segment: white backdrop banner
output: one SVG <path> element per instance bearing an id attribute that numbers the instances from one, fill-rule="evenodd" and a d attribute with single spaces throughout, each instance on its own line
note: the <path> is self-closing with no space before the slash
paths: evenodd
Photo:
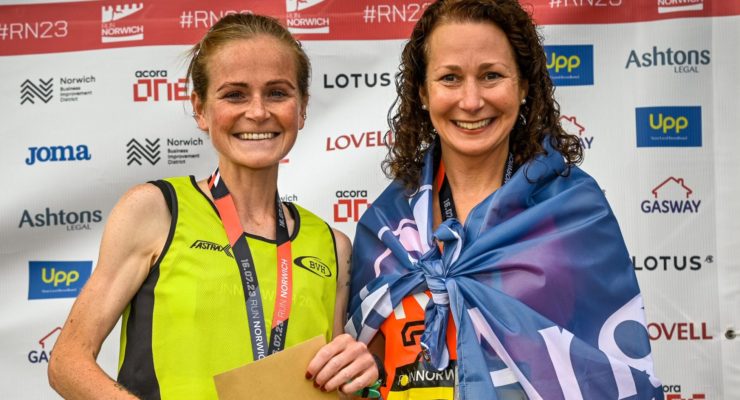
<path id="1" fill-rule="evenodd" d="M 95 266 L 103 227 L 114 203 L 132 185 L 177 174 L 205 178 L 216 165 L 215 151 L 191 118 L 185 79 L 186 52 L 221 15 L 238 12 L 264 13 L 281 19 L 302 42 L 313 63 L 309 116 L 294 148 L 281 165 L 279 187 L 284 200 L 298 202 L 353 238 L 356 221 L 388 183 L 379 167 L 391 141 L 386 116 L 395 96 L 394 78 L 404 40 L 429 2 L 418 0 L 323 0 L 103 1 L 0 6 L 0 107 L 2 111 L 0 163 L 10 195 L 0 197 L 0 399 L 58 399 L 45 378 L 49 355 L 73 302 Z M 644 296 L 656 373 L 664 385 L 667 400 L 740 399 L 740 301 L 740 156 L 740 107 L 740 0 L 523 0 L 540 26 L 565 130 L 580 137 L 585 149 L 584 169 L 598 180 L 620 222 Z M 119 332 L 117 326 L 105 343 L 98 359 L 106 372 L 116 376 Z"/>

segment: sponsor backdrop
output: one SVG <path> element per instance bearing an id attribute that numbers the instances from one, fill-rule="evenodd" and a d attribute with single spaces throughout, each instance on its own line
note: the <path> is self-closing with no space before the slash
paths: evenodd
<path id="1" fill-rule="evenodd" d="M 300 39 L 314 63 L 307 123 L 293 150 L 281 165 L 280 192 L 285 200 L 301 203 L 352 237 L 357 220 L 388 182 L 379 169 L 393 136 L 388 133 L 386 114 L 394 99 L 394 78 L 403 41 L 429 2 L 422 0 L 327 0 L 101 1 L 0 5 L 0 107 L 2 111 L 0 168 L 6 173 L 9 194 L 0 199 L 0 397 L 11 399 L 59 398 L 47 385 L 46 370 L 50 353 L 71 305 L 96 265 L 98 244 L 107 218 L 118 197 L 135 184 L 162 177 L 190 174 L 203 179 L 216 165 L 209 139 L 192 122 L 185 78 L 185 52 L 221 15 L 237 12 L 265 13 L 281 18 Z M 740 92 L 740 0 L 525 0 L 540 25 L 565 129 L 581 138 L 586 153 L 583 168 L 599 181 L 620 222 L 644 296 L 657 373 L 668 399 L 740 399 L 740 340 L 734 332 L 740 328 L 740 173 L 737 96 Z M 107 373 L 116 376 L 119 327 L 115 328 L 98 357 Z"/>

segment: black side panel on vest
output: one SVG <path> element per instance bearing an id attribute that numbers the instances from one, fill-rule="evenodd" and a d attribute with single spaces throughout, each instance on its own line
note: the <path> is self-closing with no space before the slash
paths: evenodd
<path id="1" fill-rule="evenodd" d="M 159 277 L 159 265 L 173 238 L 178 212 L 176 195 L 173 187 L 167 182 L 159 180 L 151 183 L 157 186 L 162 192 L 172 215 L 172 221 L 166 244 L 159 258 L 141 287 L 131 301 L 130 312 L 128 320 L 126 333 L 127 337 L 125 352 L 125 357 L 118 375 L 117 381 L 129 391 L 143 399 L 150 400 L 161 400 L 159 385 L 154 369 L 152 347 L 152 325 L 154 302 L 154 290 Z"/>

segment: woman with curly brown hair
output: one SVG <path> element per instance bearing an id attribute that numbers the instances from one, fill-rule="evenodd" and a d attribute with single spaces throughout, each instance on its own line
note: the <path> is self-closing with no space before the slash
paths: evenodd
<path id="1" fill-rule="evenodd" d="M 529 14 L 514 0 L 448 0 L 430 5 L 415 27 L 403 52 L 397 83 L 398 98 L 389 120 L 395 139 L 383 168 L 394 180 L 359 221 L 355 239 L 352 269 L 350 320 L 344 329 L 384 356 L 386 381 L 381 391 L 386 399 L 513 399 L 584 399 L 663 398 L 660 384 L 654 376 L 639 287 L 618 225 L 597 183 L 576 166 L 583 157 L 578 137 L 567 134 L 559 124 L 559 110 L 540 38 Z"/>

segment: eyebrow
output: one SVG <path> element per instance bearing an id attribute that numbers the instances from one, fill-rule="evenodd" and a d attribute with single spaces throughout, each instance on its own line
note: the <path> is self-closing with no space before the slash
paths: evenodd
<path id="1" fill-rule="evenodd" d="M 228 87 L 249 88 L 250 86 L 249 84 L 242 82 L 225 82 L 215 90 L 219 91 Z M 276 80 L 271 80 L 267 82 L 265 86 L 270 86 L 275 85 L 284 84 L 288 86 L 292 89 L 296 89 L 295 85 L 289 80 L 285 79 L 274 79 Z"/>

